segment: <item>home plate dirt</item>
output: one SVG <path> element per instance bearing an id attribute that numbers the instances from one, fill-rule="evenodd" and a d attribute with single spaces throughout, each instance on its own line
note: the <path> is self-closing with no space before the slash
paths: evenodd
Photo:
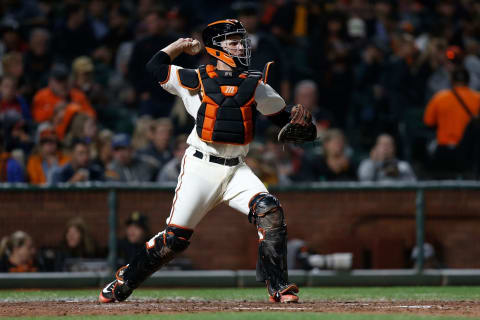
<path id="1" fill-rule="evenodd" d="M 341 313 L 378 313 L 387 314 L 400 313 L 437 315 L 480 316 L 480 303 L 473 301 L 423 301 L 419 302 L 409 301 L 397 301 L 393 302 L 381 301 L 358 302 L 354 301 L 345 302 L 325 301 L 310 301 L 294 304 L 271 304 L 267 302 L 217 301 L 167 300 L 135 300 L 121 303 L 103 304 L 93 301 L 80 300 L 76 301 L 68 300 L 48 301 L 0 302 L 0 316 L 39 316 L 86 315 L 143 314 L 210 312 L 260 312 L 264 311 L 275 312 L 318 312 Z"/>

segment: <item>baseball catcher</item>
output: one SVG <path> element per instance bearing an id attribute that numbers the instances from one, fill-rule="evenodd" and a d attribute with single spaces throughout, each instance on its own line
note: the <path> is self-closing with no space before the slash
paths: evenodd
<path id="1" fill-rule="evenodd" d="M 316 139 L 316 131 L 309 112 L 300 105 L 288 108 L 282 98 L 263 80 L 268 78 L 268 67 L 262 72 L 249 70 L 251 47 L 245 28 L 238 20 L 227 19 L 211 23 L 204 30 L 202 36 L 206 51 L 211 59 L 211 63 L 194 69 L 186 69 L 171 63 L 182 53 L 192 54 L 200 53 L 200 42 L 189 38 L 180 38 L 155 54 L 147 64 L 147 69 L 164 89 L 181 98 L 187 111 L 195 120 L 195 125 L 187 141 L 189 146 L 184 155 L 171 210 L 166 222 L 166 228 L 149 240 L 130 264 L 119 269 L 114 279 L 100 292 L 99 301 L 103 303 L 125 300 L 148 277 L 188 247 L 195 227 L 208 212 L 220 203 L 224 203 L 244 214 L 256 227 L 260 239 L 256 272 L 258 281 L 265 283 L 270 302 L 298 302 L 298 287 L 288 281 L 286 258 L 287 230 L 284 211 L 278 199 L 267 191 L 265 186 L 243 161 L 248 152 L 248 147 L 255 135 L 255 122 L 258 111 L 283 128 L 279 136 L 279 141 L 299 143 Z"/>

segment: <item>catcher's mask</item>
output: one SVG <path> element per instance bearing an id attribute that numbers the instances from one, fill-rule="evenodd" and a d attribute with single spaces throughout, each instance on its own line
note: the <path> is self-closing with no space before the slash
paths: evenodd
<path id="1" fill-rule="evenodd" d="M 220 20 L 209 24 L 204 30 L 202 36 L 206 51 L 212 57 L 221 61 L 233 68 L 244 70 L 248 69 L 250 63 L 251 51 L 251 44 L 246 31 L 242 24 L 238 20 L 230 19 L 225 20 Z"/>

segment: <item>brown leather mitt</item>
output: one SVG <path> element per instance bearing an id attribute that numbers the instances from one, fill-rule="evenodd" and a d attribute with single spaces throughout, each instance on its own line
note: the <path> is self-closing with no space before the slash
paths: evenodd
<path id="1" fill-rule="evenodd" d="M 278 141 L 284 143 L 290 143 L 299 144 L 315 140 L 317 136 L 317 132 L 316 127 L 312 122 L 312 117 L 309 111 L 301 105 L 295 105 L 291 110 L 290 122 L 285 125 L 280 131 L 278 137 Z"/>

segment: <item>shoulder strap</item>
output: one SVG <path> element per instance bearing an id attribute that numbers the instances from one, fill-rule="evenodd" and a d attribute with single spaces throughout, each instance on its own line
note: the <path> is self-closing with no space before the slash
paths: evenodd
<path id="1" fill-rule="evenodd" d="M 203 78 L 208 77 L 207 73 L 206 72 L 206 66 L 204 65 L 202 65 L 198 67 L 199 72 L 202 79 Z"/>
<path id="2" fill-rule="evenodd" d="M 471 119 L 475 119 L 476 118 L 467 106 L 464 101 L 460 96 L 455 89 L 456 88 L 452 88 L 452 92 L 461 105 L 470 117 Z"/>
<path id="3" fill-rule="evenodd" d="M 178 69 L 177 71 L 178 75 L 178 79 L 180 83 L 180 85 L 184 87 L 189 90 L 195 90 L 199 88 L 200 84 L 197 72 L 193 69 Z"/>

